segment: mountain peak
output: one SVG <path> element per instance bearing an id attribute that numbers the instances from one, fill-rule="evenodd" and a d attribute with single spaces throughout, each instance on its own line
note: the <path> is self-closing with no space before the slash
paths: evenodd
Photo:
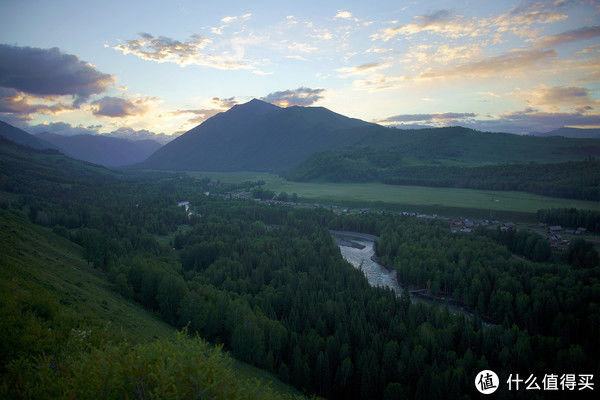
<path id="1" fill-rule="evenodd" d="M 263 114 L 280 109 L 281 108 L 272 104 L 255 98 L 245 103 L 241 104 L 237 104 L 232 107 L 228 112 L 232 112 L 233 111 L 237 113 L 241 111 L 245 113 L 259 115 Z"/>

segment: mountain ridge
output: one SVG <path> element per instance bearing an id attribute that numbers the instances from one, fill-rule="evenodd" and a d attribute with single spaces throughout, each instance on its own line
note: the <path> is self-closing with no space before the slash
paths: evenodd
<path id="1" fill-rule="evenodd" d="M 544 137 L 526 136 L 507 133 L 482 132 L 463 127 L 428 128 L 417 130 L 390 128 L 342 115 L 322 107 L 308 107 L 294 106 L 283 108 L 254 99 L 247 103 L 237 105 L 208 119 L 164 146 L 134 168 L 165 170 L 230 171 L 248 171 L 286 173 L 316 154 L 328 151 L 348 149 L 370 151 L 375 150 L 403 165 L 480 165 L 506 163 L 543 162 L 562 162 L 600 156 L 600 141 L 596 139 L 573 139 L 558 137 Z"/>
<path id="2" fill-rule="evenodd" d="M 127 139 L 100 135 L 93 135 L 87 134 L 68 136 L 45 132 L 34 136 L 52 144 L 67 156 L 77 159 L 109 167 L 119 167 L 134 164 L 144 160 L 161 146 L 158 142 L 148 139 L 135 141 Z"/>
<path id="3" fill-rule="evenodd" d="M 25 131 L 21 129 L 2 121 L 0 121 L 0 136 L 12 142 L 39 150 L 50 149 L 58 149 L 55 145 L 36 137 Z"/>

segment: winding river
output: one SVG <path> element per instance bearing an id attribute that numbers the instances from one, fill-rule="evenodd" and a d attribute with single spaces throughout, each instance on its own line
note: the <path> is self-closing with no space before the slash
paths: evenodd
<path id="1" fill-rule="evenodd" d="M 389 288 L 395 292 L 399 297 L 404 289 L 398 281 L 396 271 L 391 271 L 373 260 L 375 256 L 374 244 L 379 238 L 372 235 L 355 232 L 341 231 L 332 231 L 330 232 L 338 245 L 342 254 L 343 258 L 355 267 L 363 272 L 368 281 L 371 286 Z M 462 313 L 472 319 L 473 314 L 459 306 L 410 294 L 411 302 L 419 302 L 434 306 L 446 307 L 451 313 Z"/>

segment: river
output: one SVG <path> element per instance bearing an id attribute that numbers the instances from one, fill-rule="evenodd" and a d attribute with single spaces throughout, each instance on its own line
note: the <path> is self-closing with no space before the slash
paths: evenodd
<path id="1" fill-rule="evenodd" d="M 368 281 L 371 286 L 388 288 L 394 291 L 398 297 L 406 289 L 402 287 L 398 281 L 396 271 L 391 271 L 374 261 L 375 255 L 374 244 L 379 238 L 372 235 L 355 232 L 341 231 L 332 231 L 330 232 L 340 249 L 343 258 L 355 267 L 363 272 Z M 435 306 L 446 307 L 452 313 L 463 313 L 471 319 L 474 315 L 462 307 L 444 302 L 410 294 L 411 302 L 425 303 L 431 306 Z"/>

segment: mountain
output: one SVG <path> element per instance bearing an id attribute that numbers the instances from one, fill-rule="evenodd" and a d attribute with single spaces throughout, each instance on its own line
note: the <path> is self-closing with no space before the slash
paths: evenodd
<path id="1" fill-rule="evenodd" d="M 36 134 L 36 137 L 52 144 L 66 155 L 74 158 L 109 167 L 118 167 L 138 163 L 144 160 L 162 146 L 159 143 L 152 140 L 144 140 L 134 141 L 120 138 L 97 135 L 90 135 L 86 134 L 82 135 L 68 136 L 49 133 Z"/>
<path id="2" fill-rule="evenodd" d="M 214 116 L 164 146 L 138 166 L 143 168 L 177 170 L 231 171 L 240 170 L 271 171 L 281 171 L 289 169 L 316 152 L 327 150 L 348 141 L 351 135 L 339 135 L 343 130 L 354 128 L 363 128 L 374 125 L 360 120 L 346 117 L 321 107 L 293 107 L 283 108 L 255 99 L 247 103 L 234 106 L 229 110 Z"/>
<path id="3" fill-rule="evenodd" d="M 570 138 L 593 138 L 600 139 L 600 129 L 584 129 L 563 127 L 558 129 L 543 133 L 536 132 L 532 132 L 531 135 L 548 137 L 551 136 L 560 136 Z"/>
<path id="4" fill-rule="evenodd" d="M 25 146 L 40 150 L 47 149 L 56 149 L 56 146 L 52 145 L 52 144 L 34 136 L 22 130 L 0 120 L 0 136 L 15 143 Z"/>
<path id="5" fill-rule="evenodd" d="M 164 170 L 238 171 L 288 172 L 315 154 L 335 150 L 352 150 L 364 154 L 371 153 L 375 165 L 389 163 L 403 165 L 477 165 L 505 163 L 542 162 L 560 162 L 585 159 L 590 156 L 600 157 L 600 141 L 592 139 L 571 139 L 559 137 L 538 137 L 501 133 L 482 132 L 462 127 L 430 128 L 416 130 L 389 128 L 340 115 L 322 107 L 295 107 L 281 108 L 255 99 L 247 103 L 238 105 L 225 112 L 216 115 L 161 148 L 136 167 Z"/>

